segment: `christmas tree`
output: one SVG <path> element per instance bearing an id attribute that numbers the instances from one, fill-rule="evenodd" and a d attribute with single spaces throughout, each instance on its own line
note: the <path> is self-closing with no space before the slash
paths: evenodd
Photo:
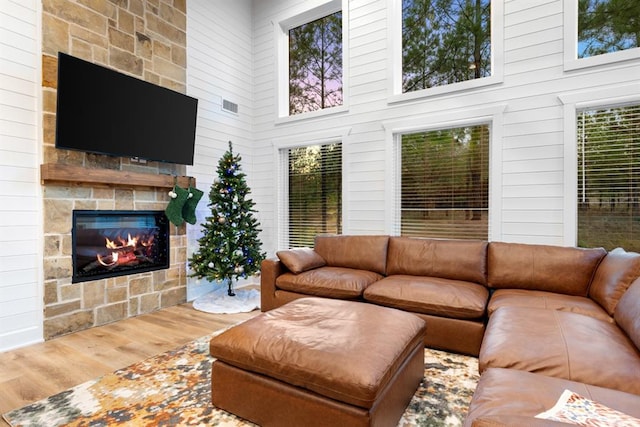
<path id="1" fill-rule="evenodd" d="M 261 262 L 265 257 L 265 253 L 261 252 L 261 243 L 258 239 L 259 223 L 253 216 L 255 203 L 247 196 L 250 191 L 240 166 L 241 156 L 233 154 L 231 141 L 229 141 L 229 149 L 220 159 L 217 169 L 217 177 L 212 184 L 209 195 L 211 214 L 203 224 L 203 236 L 198 240 L 199 248 L 189 260 L 192 271 L 191 277 L 205 278 L 210 281 L 222 281 L 228 283 L 228 296 L 234 296 L 233 285 L 234 279 L 245 278 L 259 271 Z"/>

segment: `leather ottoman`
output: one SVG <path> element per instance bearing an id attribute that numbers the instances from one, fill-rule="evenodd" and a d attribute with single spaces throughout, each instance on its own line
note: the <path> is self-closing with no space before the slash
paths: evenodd
<path id="1" fill-rule="evenodd" d="M 261 314 L 214 337 L 210 343 L 210 354 L 216 358 L 212 366 L 212 401 L 215 406 L 263 426 L 396 426 L 424 375 L 424 346 L 425 322 L 416 316 L 402 311 L 364 303 L 318 298 L 302 298 Z"/>

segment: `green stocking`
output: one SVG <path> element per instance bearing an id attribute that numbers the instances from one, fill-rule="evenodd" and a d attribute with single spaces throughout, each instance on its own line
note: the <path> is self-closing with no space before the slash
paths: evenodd
<path id="1" fill-rule="evenodd" d="M 196 207 L 203 195 L 203 191 L 200 190 L 190 185 L 188 191 L 189 195 L 183 207 L 182 212 L 182 216 L 187 223 L 191 224 L 195 224 L 197 219 L 195 213 Z"/>
<path id="2" fill-rule="evenodd" d="M 183 207 L 188 198 L 189 192 L 182 188 L 177 185 L 174 185 L 173 191 L 168 193 L 172 197 L 165 211 L 167 217 L 174 225 L 179 226 L 183 224 L 184 220 L 182 213 Z"/>

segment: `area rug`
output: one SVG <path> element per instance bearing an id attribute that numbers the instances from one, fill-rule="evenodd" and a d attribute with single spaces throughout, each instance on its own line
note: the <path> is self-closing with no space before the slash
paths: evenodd
<path id="1" fill-rule="evenodd" d="M 193 307 L 200 311 L 211 313 L 224 314 L 228 314 L 245 312 L 249 312 L 260 308 L 260 291 L 257 289 L 246 289 L 240 288 L 234 290 L 236 296 L 228 296 L 226 285 L 193 300 Z"/>
<path id="2" fill-rule="evenodd" d="M 210 367 L 213 359 L 209 356 L 208 343 L 212 336 L 205 336 L 175 350 L 148 359 L 24 407 L 4 414 L 4 418 L 12 426 L 185 426 L 197 426 L 210 425 L 235 427 L 254 425 L 233 415 L 213 407 L 210 401 Z M 477 359 L 429 349 L 425 349 L 425 377 L 398 425 L 402 427 L 415 426 L 461 426 L 478 379 Z"/>

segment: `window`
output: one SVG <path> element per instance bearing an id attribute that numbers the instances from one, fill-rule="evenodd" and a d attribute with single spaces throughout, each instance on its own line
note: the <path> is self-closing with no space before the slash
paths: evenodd
<path id="1" fill-rule="evenodd" d="M 578 7 L 578 58 L 583 58 L 635 48 L 639 47 L 640 29 L 640 2 L 636 0 L 579 0 Z"/>
<path id="2" fill-rule="evenodd" d="M 602 246 L 609 250 L 619 247 L 634 251 L 640 251 L 640 104 L 603 108 L 592 108 L 578 111 L 577 115 L 578 209 L 578 245 L 584 247 Z"/>
<path id="3" fill-rule="evenodd" d="M 490 23 L 491 11 L 491 0 L 402 0 L 402 92 L 405 93 L 492 76 L 491 27 Z"/>
<path id="4" fill-rule="evenodd" d="M 348 22 L 348 0 L 319 0 L 316 7 L 308 9 L 306 3 L 287 10 L 294 15 L 283 16 L 275 27 L 275 37 L 277 45 L 278 87 L 278 122 L 284 122 L 322 115 L 341 113 L 346 110 L 347 92 L 348 85 L 343 70 L 348 69 L 348 58 L 346 54 L 348 47 L 348 26 L 342 23 Z"/>
<path id="5" fill-rule="evenodd" d="M 490 143 L 489 124 L 478 125 L 403 134 L 399 136 L 401 177 L 399 181 L 400 207 L 400 235 L 419 236 L 441 238 L 488 239 L 489 169 L 489 147 Z"/>
<path id="6" fill-rule="evenodd" d="M 640 58 L 640 22 L 637 18 L 640 14 L 640 3 L 636 0 L 563 0 L 564 12 L 563 17 L 564 39 L 564 70 L 569 71 L 589 67 L 606 65 Z"/>
<path id="7" fill-rule="evenodd" d="M 293 115 L 342 105 L 342 13 L 339 11 L 332 14 L 289 30 L 289 114 Z"/>
<path id="8" fill-rule="evenodd" d="M 323 233 L 342 233 L 342 147 L 340 143 L 325 144 L 291 148 L 281 150 L 281 154 L 287 166 L 287 199 L 285 209 L 281 216 L 284 222 L 280 227 L 284 232 L 280 247 L 287 248 L 313 246 L 316 234 Z"/>

